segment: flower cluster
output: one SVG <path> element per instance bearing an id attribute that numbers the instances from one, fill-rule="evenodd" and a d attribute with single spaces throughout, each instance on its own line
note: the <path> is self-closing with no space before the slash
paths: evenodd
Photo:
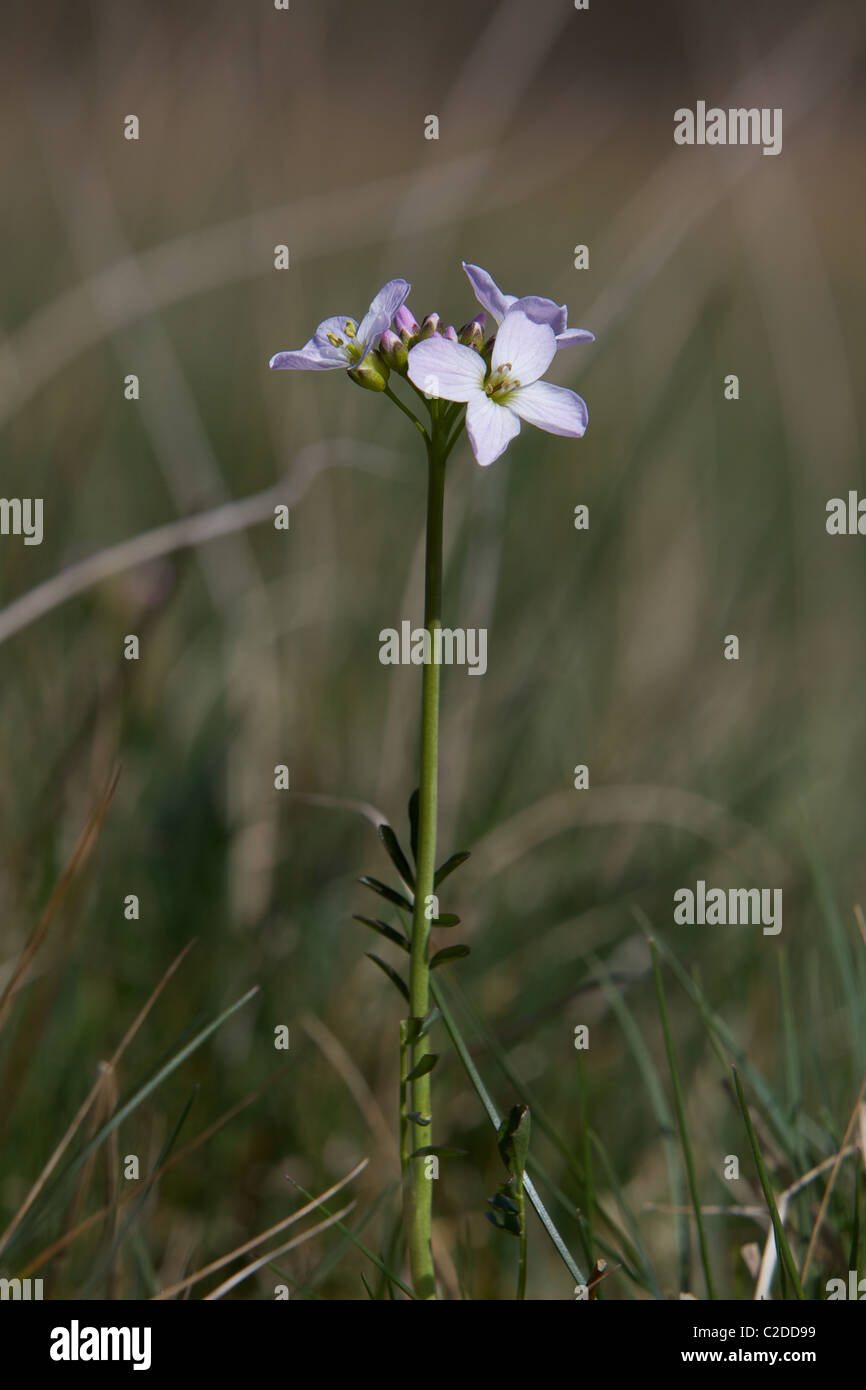
<path id="1" fill-rule="evenodd" d="M 390 392 L 388 381 L 392 370 L 405 377 L 427 400 L 442 400 L 465 406 L 466 429 L 478 464 L 486 467 L 502 454 L 525 421 L 553 434 L 581 438 L 589 421 L 585 402 L 575 392 L 541 380 L 559 349 L 595 339 L 588 330 L 567 327 L 567 308 L 541 296 L 518 297 L 502 293 L 490 275 L 478 266 L 462 263 L 482 310 L 459 331 L 452 326 L 442 327 L 438 314 L 430 314 L 419 324 L 405 305 L 411 286 L 400 278 L 383 285 L 361 322 L 347 315 L 325 319 L 302 349 L 277 353 L 270 361 L 271 369 L 346 370 L 354 381 L 370 390 Z M 488 315 L 495 323 L 496 331 L 484 340 Z"/>

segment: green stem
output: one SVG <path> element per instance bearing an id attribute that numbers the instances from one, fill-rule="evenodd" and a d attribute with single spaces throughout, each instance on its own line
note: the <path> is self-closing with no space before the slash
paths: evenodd
<path id="1" fill-rule="evenodd" d="M 517 1300 L 525 1300 L 527 1272 L 527 1236 L 526 1213 L 523 1181 L 522 1176 L 515 1185 L 515 1194 L 519 1209 L 519 1221 L 520 1225 Z"/>
<path id="2" fill-rule="evenodd" d="M 410 1006 L 412 1018 L 423 1019 L 428 1012 L 430 991 L 428 949 L 431 926 L 428 900 L 433 896 L 437 829 L 440 668 L 435 659 L 435 632 L 441 628 L 446 438 L 438 402 L 431 402 L 432 431 L 428 449 L 428 487 L 425 570 L 425 603 L 424 622 L 431 641 L 431 660 L 423 666 L 417 868 L 411 940 L 410 975 Z M 407 1219 L 410 1265 L 417 1298 L 432 1299 L 436 1297 L 432 1249 L 432 1180 L 426 1176 L 426 1158 L 413 1158 L 407 1192 Z M 431 1077 L 429 1072 L 411 1082 L 412 1110 L 431 1118 Z M 412 1042 L 412 1069 L 416 1068 L 429 1051 L 428 1034 Z"/>
<path id="3" fill-rule="evenodd" d="M 408 1071 L 407 1022 L 403 1019 L 400 1023 L 400 1077 L 399 1110 L 400 1156 L 402 1182 L 406 1183 L 408 1170 L 410 1149 L 409 1142 L 409 1122 L 406 1103 L 406 1083 L 404 1079 Z"/>
<path id="4" fill-rule="evenodd" d="M 418 418 L 399 398 L 387 385 L 384 389 L 384 393 L 401 411 L 414 425 L 422 435 L 429 446 L 430 441 L 427 432 L 422 423 Z"/>
<path id="5" fill-rule="evenodd" d="M 450 429 L 456 418 L 458 422 L 445 445 L 443 457 L 446 461 L 465 426 L 465 407 L 461 404 L 456 405 L 447 416 L 446 428 Z"/>

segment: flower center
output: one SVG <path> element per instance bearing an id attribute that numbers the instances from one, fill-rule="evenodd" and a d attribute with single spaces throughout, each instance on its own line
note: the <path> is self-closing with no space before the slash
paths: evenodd
<path id="1" fill-rule="evenodd" d="M 502 403 L 504 399 L 520 386 L 520 381 L 509 376 L 513 369 L 510 361 L 501 364 L 490 373 L 484 387 L 485 392 L 495 403 Z"/>
<path id="2" fill-rule="evenodd" d="M 356 338 L 357 326 L 352 320 L 346 320 L 343 325 L 344 338 L 333 332 L 328 332 L 327 337 L 332 346 L 336 348 L 345 348 L 350 360 L 355 360 L 361 355 L 360 347 L 352 341 Z"/>

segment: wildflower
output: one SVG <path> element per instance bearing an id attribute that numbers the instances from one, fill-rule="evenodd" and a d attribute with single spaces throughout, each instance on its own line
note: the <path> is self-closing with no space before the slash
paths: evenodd
<path id="1" fill-rule="evenodd" d="M 529 296 L 519 299 L 515 296 L 503 294 L 490 275 L 480 267 L 464 262 L 463 268 L 469 279 L 477 300 L 493 317 L 498 323 L 502 322 L 508 310 L 516 304 L 520 304 L 526 314 L 535 321 L 549 324 L 555 332 L 557 349 L 579 342 L 591 342 L 595 340 L 593 333 L 583 329 L 568 329 L 567 324 L 567 308 L 543 297 Z"/>
<path id="2" fill-rule="evenodd" d="M 580 438 L 585 431 L 589 415 L 584 401 L 573 391 L 540 380 L 558 350 L 554 328 L 529 316 L 520 302 L 506 310 L 494 344 L 489 368 L 477 350 L 438 336 L 419 343 L 409 353 L 408 376 L 415 386 L 435 397 L 466 404 L 466 427 L 477 462 L 485 467 L 501 455 L 520 429 L 521 419 L 553 434 Z"/>
<path id="3" fill-rule="evenodd" d="M 321 322 L 312 337 L 300 350 L 279 352 L 272 357 L 269 364 L 272 369 L 318 371 L 340 369 L 358 369 L 376 346 L 407 298 L 411 287 L 404 279 L 395 279 L 385 284 L 375 297 L 360 324 L 348 316 L 334 316 Z"/>

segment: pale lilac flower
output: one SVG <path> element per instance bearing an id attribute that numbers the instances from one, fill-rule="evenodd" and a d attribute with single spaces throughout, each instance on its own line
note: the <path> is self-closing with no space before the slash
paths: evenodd
<path id="1" fill-rule="evenodd" d="M 488 272 L 479 267 L 463 261 L 463 268 L 469 279 L 478 302 L 500 323 L 511 306 L 519 304 L 526 314 L 535 321 L 548 324 L 553 328 L 558 349 L 575 343 L 595 341 L 594 335 L 587 330 L 567 328 L 567 308 L 556 304 L 553 300 L 537 296 L 519 297 L 503 294 Z"/>
<path id="2" fill-rule="evenodd" d="M 415 386 L 432 396 L 466 404 L 466 427 L 477 462 L 485 467 L 499 457 L 519 431 L 522 419 L 550 433 L 572 437 L 582 437 L 589 417 L 584 401 L 575 392 L 540 380 L 556 354 L 557 342 L 553 327 L 530 317 L 519 302 L 505 312 L 494 344 L 489 370 L 479 351 L 437 336 L 414 346 L 409 353 L 408 376 Z"/>
<path id="3" fill-rule="evenodd" d="M 320 371 L 339 369 L 357 369 L 376 346 L 408 296 L 411 287 L 404 279 L 395 279 L 385 284 L 375 297 L 367 313 L 359 324 L 352 318 L 345 316 L 334 316 L 321 322 L 312 337 L 300 350 L 279 352 L 272 357 L 269 364 L 272 369 L 288 369 Z"/>

